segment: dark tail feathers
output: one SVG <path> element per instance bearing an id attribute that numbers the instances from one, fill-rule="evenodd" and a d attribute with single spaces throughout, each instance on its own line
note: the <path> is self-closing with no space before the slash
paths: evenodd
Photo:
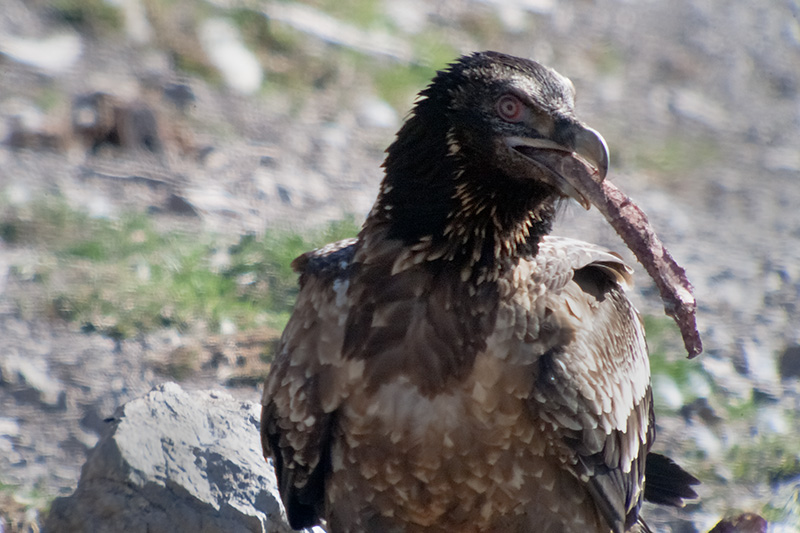
<path id="1" fill-rule="evenodd" d="M 651 452 L 646 456 L 644 498 L 651 503 L 676 507 L 683 507 L 685 499 L 694 499 L 698 497 L 692 486 L 700 484 L 699 480 L 684 470 L 671 459 L 663 455 Z"/>

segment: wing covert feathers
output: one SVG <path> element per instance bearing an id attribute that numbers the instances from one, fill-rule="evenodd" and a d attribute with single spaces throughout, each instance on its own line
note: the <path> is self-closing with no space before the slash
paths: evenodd
<path id="1" fill-rule="evenodd" d="M 323 515 L 325 483 L 330 467 L 331 432 L 334 426 L 334 411 L 346 394 L 351 371 L 342 361 L 339 354 L 343 336 L 341 317 L 347 315 L 347 283 L 354 245 L 353 239 L 339 242 L 300 256 L 292 265 L 300 274 L 301 289 L 292 315 L 284 331 L 264 389 L 261 432 L 263 449 L 273 460 L 280 491 L 290 524 L 296 529 L 315 525 Z"/>
<path id="2" fill-rule="evenodd" d="M 622 287 L 629 285 L 631 271 L 618 257 L 593 245 L 567 239 L 545 238 L 535 261 L 545 264 L 545 271 L 552 271 L 551 262 L 562 261 L 555 271 L 573 273 L 571 281 L 560 290 L 551 290 L 547 293 L 554 300 L 550 306 L 555 316 L 561 316 L 573 334 L 570 341 L 544 352 L 538 361 L 539 374 L 532 398 L 536 401 L 534 408 L 540 417 L 559 425 L 560 438 L 575 463 L 566 467 L 587 482 L 587 489 L 613 531 L 624 531 L 635 523 L 641 503 L 645 456 L 654 436 L 651 422 L 652 404 L 649 383 L 649 365 L 643 327 L 637 313 L 625 296 Z M 548 272 L 550 281 L 561 277 Z"/>

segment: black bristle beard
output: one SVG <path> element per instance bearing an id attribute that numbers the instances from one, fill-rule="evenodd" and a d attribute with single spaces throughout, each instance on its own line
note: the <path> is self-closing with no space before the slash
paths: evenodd
<path id="1" fill-rule="evenodd" d="M 424 240 L 430 240 L 430 250 L 436 250 L 437 261 L 449 264 L 460 271 L 472 268 L 476 279 L 496 279 L 500 271 L 515 266 L 519 259 L 532 257 L 537 253 L 539 240 L 551 230 L 556 211 L 555 197 L 549 187 L 520 181 L 503 175 L 498 170 L 475 165 L 462 169 L 454 165 L 446 174 L 431 178 L 429 183 L 421 183 L 418 174 L 411 179 L 390 172 L 391 168 L 387 166 L 387 176 L 375 207 L 370 217 L 370 224 L 388 225 L 387 238 L 402 240 L 406 246 L 412 247 Z M 439 162 L 438 170 L 444 171 L 447 164 Z"/>
<path id="2" fill-rule="evenodd" d="M 451 247 L 452 260 L 462 266 L 470 266 L 478 273 L 487 273 L 515 266 L 519 259 L 532 257 L 538 252 L 538 244 L 542 236 L 550 232 L 555 212 L 554 202 L 549 199 L 549 191 L 530 183 L 521 183 L 496 171 L 467 169 L 461 176 L 462 185 L 456 189 L 457 206 L 449 213 L 444 235 Z"/>

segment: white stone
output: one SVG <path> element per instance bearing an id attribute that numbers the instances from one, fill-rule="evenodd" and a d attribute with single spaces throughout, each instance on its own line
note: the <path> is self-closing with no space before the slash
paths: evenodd
<path id="1" fill-rule="evenodd" d="M 222 335 L 232 335 L 236 333 L 238 328 L 234 322 L 229 319 L 225 318 L 220 320 L 219 330 Z"/>
<path id="2" fill-rule="evenodd" d="M 425 28 L 427 19 L 426 12 L 427 3 L 420 0 L 407 0 L 403 2 L 387 2 L 385 6 L 387 14 L 392 21 L 400 30 L 410 34 L 415 34 L 419 33 Z"/>
<path id="3" fill-rule="evenodd" d="M 32 66 L 51 74 L 60 74 L 70 69 L 82 54 L 83 45 L 79 35 L 72 33 L 62 33 L 42 39 L 25 38 L 0 34 L 0 52 L 15 61 Z"/>
<path id="4" fill-rule="evenodd" d="M 17 420 L 12 418 L 4 418 L 0 418 L 0 435 L 5 436 L 15 436 L 19 434 L 20 430 L 19 424 Z"/>
<path id="5" fill-rule="evenodd" d="M 396 129 L 399 124 L 399 117 L 393 107 L 383 100 L 376 98 L 369 98 L 361 106 L 359 110 L 358 117 L 360 123 L 365 126 L 392 129 Z"/>
<path id="6" fill-rule="evenodd" d="M 0 375 L 3 381 L 29 387 L 38 393 L 39 401 L 46 405 L 53 406 L 63 405 L 66 393 L 62 384 L 50 376 L 47 363 L 43 358 L 24 356 L 14 350 L 4 353 L 0 363 Z"/>
<path id="7" fill-rule="evenodd" d="M 663 375 L 656 375 L 652 377 L 653 385 L 653 392 L 657 400 L 673 410 L 678 410 L 683 406 L 684 400 L 683 396 L 674 380 L 667 376 Z"/>
<path id="8" fill-rule="evenodd" d="M 244 94 L 251 94 L 259 89 L 263 80 L 263 70 L 257 58 L 244 44 L 237 28 L 228 20 L 220 18 L 213 18 L 205 21 L 200 25 L 199 36 L 201 44 L 210 61 L 220 73 L 228 86 L 237 91 Z"/>

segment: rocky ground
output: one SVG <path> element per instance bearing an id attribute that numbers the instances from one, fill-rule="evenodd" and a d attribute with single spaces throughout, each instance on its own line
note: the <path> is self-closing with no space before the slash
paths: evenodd
<path id="1" fill-rule="evenodd" d="M 798 392 L 800 323 L 800 10 L 792 1 L 770 3 L 579 1 L 363 1 L 336 8 L 336 2 L 163 2 L 153 1 L 0 0 L 0 205 L 8 209 L 43 196 L 58 196 L 100 218 L 126 210 L 148 211 L 160 226 L 238 235 L 272 226 L 310 227 L 351 214 L 361 219 L 370 206 L 380 179 L 381 154 L 431 69 L 463 52 L 491 48 L 538 59 L 574 79 L 580 117 L 604 134 L 612 150 L 611 178 L 644 208 L 663 240 L 695 284 L 705 354 L 686 362 L 674 335 L 656 339 L 655 390 L 660 404 L 658 449 L 668 452 L 702 477 L 701 501 L 678 514 L 649 509 L 658 531 L 704 531 L 723 514 L 748 510 L 766 514 L 776 532 L 800 529 Z M 80 331 L 80 325 L 26 311 L 26 295 L 34 282 L 24 274 L 42 257 L 43 250 L 0 240 L 0 505 L 12 522 L 33 526 L 49 498 L 74 491 L 81 466 L 115 408 L 168 379 L 163 368 L 186 345 L 198 350 L 200 363 L 183 381 L 184 388 L 206 388 L 227 383 L 238 356 L 270 337 L 270 333 L 165 329 L 119 340 Z M 75 129 L 74 98 L 105 90 L 132 117 L 144 106 L 158 119 L 159 151 L 137 138 L 90 152 L 91 132 Z M 568 207 L 557 231 L 620 250 L 624 246 L 598 214 Z M 661 315 L 661 304 L 651 282 L 640 271 L 635 301 L 645 315 Z M 258 399 L 257 385 L 229 387 L 238 398 Z"/>

